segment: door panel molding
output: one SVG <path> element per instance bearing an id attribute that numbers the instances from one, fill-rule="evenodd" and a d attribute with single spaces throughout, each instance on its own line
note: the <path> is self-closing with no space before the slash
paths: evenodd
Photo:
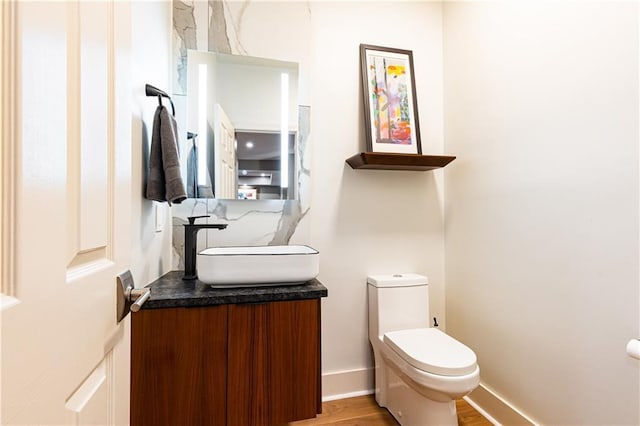
<path id="1" fill-rule="evenodd" d="M 114 262 L 106 258 L 106 248 L 100 248 L 102 249 L 93 250 L 86 253 L 79 253 L 68 266 L 66 276 L 67 283 L 71 284 L 81 278 L 108 268 L 113 266 Z"/>
<path id="2" fill-rule="evenodd" d="M 1 284 L 0 291 L 3 297 L 2 310 L 7 306 L 6 299 L 16 295 L 14 275 L 15 267 L 15 207 L 16 145 L 17 130 L 15 114 L 17 110 L 16 75 L 17 53 L 16 44 L 16 11 L 14 2 L 2 2 L 0 6 L 0 43 L 1 47 L 0 58 L 0 124 L 2 143 L 0 150 L 0 188 L 2 192 L 0 196 L 0 214 L 1 218 L 0 231 L 0 276 Z"/>
<path id="3" fill-rule="evenodd" d="M 70 423 L 75 425 L 98 424 L 107 418 L 107 425 L 113 425 L 115 416 L 115 408 L 112 402 L 114 398 L 112 394 L 114 390 L 114 375 L 113 352 L 109 352 L 100 363 L 88 376 L 66 401 L 65 408 L 70 412 L 69 417 Z"/>
<path id="4" fill-rule="evenodd" d="M 71 280 L 80 272 L 107 266 L 113 258 L 114 173 L 115 142 L 114 85 L 115 42 L 114 37 L 114 10 L 112 2 L 76 2 L 69 5 L 69 33 L 76 36 L 69 37 L 68 81 L 70 92 L 74 94 L 68 98 L 67 114 L 68 141 L 67 156 L 68 218 L 68 250 L 69 262 L 67 278 Z"/>

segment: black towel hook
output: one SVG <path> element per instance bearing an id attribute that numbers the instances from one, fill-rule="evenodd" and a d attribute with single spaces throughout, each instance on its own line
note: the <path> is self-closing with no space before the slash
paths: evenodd
<path id="1" fill-rule="evenodd" d="M 164 97 L 168 98 L 171 104 L 173 117 L 174 115 L 175 117 L 175 108 L 172 100 L 170 96 L 165 92 L 149 84 L 145 84 L 145 90 L 146 96 L 156 96 L 158 97 L 159 105 L 162 106 L 162 97 Z"/>

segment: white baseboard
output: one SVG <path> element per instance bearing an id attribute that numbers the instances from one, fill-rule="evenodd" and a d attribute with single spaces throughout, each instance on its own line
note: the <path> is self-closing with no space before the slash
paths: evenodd
<path id="1" fill-rule="evenodd" d="M 365 395 L 374 394 L 374 373 L 373 368 L 361 368 L 363 369 L 346 370 L 328 373 L 323 374 L 322 379 L 323 402 Z"/>
<path id="2" fill-rule="evenodd" d="M 472 392 L 464 398 L 469 404 L 492 423 L 497 426 L 505 425 L 514 426 L 529 426 L 536 425 L 536 423 L 509 403 L 503 398 L 482 384 Z M 346 370 L 322 374 L 323 402 L 371 394 L 375 393 L 374 380 L 374 368 L 361 368 L 363 369 Z"/>
<path id="3" fill-rule="evenodd" d="M 537 424 L 493 391 L 482 384 L 480 386 L 464 398 L 469 404 L 492 423 L 499 426 L 502 425 L 517 426 L 524 425 L 529 426 Z"/>

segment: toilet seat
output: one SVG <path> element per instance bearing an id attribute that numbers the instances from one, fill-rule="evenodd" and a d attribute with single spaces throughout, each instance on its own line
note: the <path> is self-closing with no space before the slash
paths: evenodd
<path id="1" fill-rule="evenodd" d="M 384 334 L 383 341 L 406 362 L 417 369 L 430 373 L 445 376 L 460 376 L 474 373 L 478 368 L 476 355 L 470 348 L 435 328 L 416 328 L 389 332 Z"/>

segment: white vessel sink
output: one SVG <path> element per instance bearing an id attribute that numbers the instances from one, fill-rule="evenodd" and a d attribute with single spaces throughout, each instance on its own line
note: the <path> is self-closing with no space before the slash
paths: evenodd
<path id="1" fill-rule="evenodd" d="M 303 283 L 317 276 L 319 272 L 319 252 L 311 247 L 300 245 L 279 245 L 281 246 L 231 247 L 208 248 L 197 254 L 197 268 L 199 280 L 215 287 L 247 287 L 285 285 L 291 285 Z"/>

